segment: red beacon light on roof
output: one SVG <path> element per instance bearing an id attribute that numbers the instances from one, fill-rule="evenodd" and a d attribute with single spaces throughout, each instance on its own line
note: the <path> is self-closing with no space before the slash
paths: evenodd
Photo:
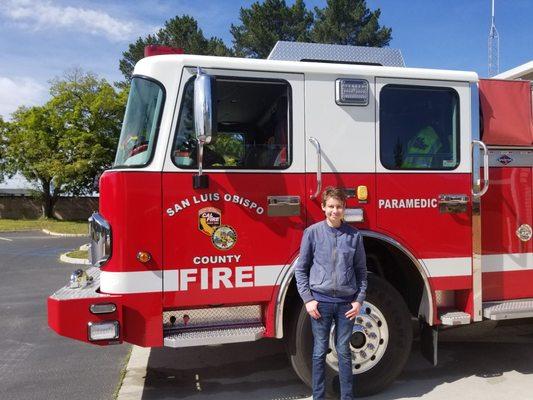
<path id="1" fill-rule="evenodd" d="M 168 54 L 184 54 L 184 50 L 181 48 L 176 48 L 167 46 L 157 45 L 149 45 L 144 47 L 144 57 L 148 57 L 152 56 Z"/>

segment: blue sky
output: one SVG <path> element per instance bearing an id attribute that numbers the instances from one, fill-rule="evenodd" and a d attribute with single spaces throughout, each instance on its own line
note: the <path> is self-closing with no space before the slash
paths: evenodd
<path id="1" fill-rule="evenodd" d="M 197 19 L 206 36 L 218 36 L 231 46 L 230 24 L 238 22 L 239 7 L 248 7 L 254 1 L 162 0 L 117 1 L 109 0 L 0 0 L 0 114 L 6 119 L 19 105 L 34 105 L 44 103 L 48 94 L 48 81 L 72 67 L 81 67 L 111 81 L 122 80 L 118 65 L 121 54 L 136 38 L 156 31 L 168 19 L 176 15 L 189 14 Z M 366 0 L 370 9 L 380 8 L 382 12 L 381 23 L 394 29 L 391 47 L 402 49 L 407 66 L 467 70 L 473 70 L 482 76 L 487 76 L 487 40 L 490 23 L 490 0 L 446 1 L 412 0 Z M 496 23 L 500 36 L 500 72 L 533 59 L 533 26 L 530 19 L 533 14 L 533 0 L 496 0 Z M 325 0 L 306 0 L 308 8 L 325 6 Z"/>

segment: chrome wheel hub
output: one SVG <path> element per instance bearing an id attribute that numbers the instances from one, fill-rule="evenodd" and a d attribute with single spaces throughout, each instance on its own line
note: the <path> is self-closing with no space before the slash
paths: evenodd
<path id="1" fill-rule="evenodd" d="M 368 302 L 364 302 L 360 314 L 356 317 L 350 340 L 350 347 L 352 355 L 352 368 L 354 374 L 362 373 L 372 368 L 379 362 L 386 350 L 389 338 L 389 331 L 387 323 L 382 313 L 372 304 Z M 335 370 L 338 371 L 338 357 L 335 346 L 335 326 L 333 325 L 330 336 L 330 351 L 326 357 L 326 363 Z"/>

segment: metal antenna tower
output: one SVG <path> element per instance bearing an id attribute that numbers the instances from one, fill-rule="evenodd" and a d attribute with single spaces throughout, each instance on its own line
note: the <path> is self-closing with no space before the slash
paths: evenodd
<path id="1" fill-rule="evenodd" d="M 491 77 L 498 74 L 499 70 L 499 35 L 495 25 L 495 9 L 494 4 L 495 0 L 492 0 L 491 25 L 489 33 L 488 44 L 488 73 L 489 77 Z"/>

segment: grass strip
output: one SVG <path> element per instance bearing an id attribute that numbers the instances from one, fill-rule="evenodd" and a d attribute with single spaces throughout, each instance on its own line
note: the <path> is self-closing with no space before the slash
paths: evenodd
<path id="1" fill-rule="evenodd" d="M 0 232 L 19 231 L 26 231 L 47 229 L 47 230 L 58 233 L 77 234 L 88 234 L 88 225 L 87 221 L 62 221 L 50 219 L 25 220 L 23 219 L 18 220 L 12 219 L 4 219 L 0 218 Z"/>
<path id="2" fill-rule="evenodd" d="M 88 251 L 86 250 L 76 250 L 66 254 L 67 258 L 68 257 L 79 259 L 88 259 Z"/>

